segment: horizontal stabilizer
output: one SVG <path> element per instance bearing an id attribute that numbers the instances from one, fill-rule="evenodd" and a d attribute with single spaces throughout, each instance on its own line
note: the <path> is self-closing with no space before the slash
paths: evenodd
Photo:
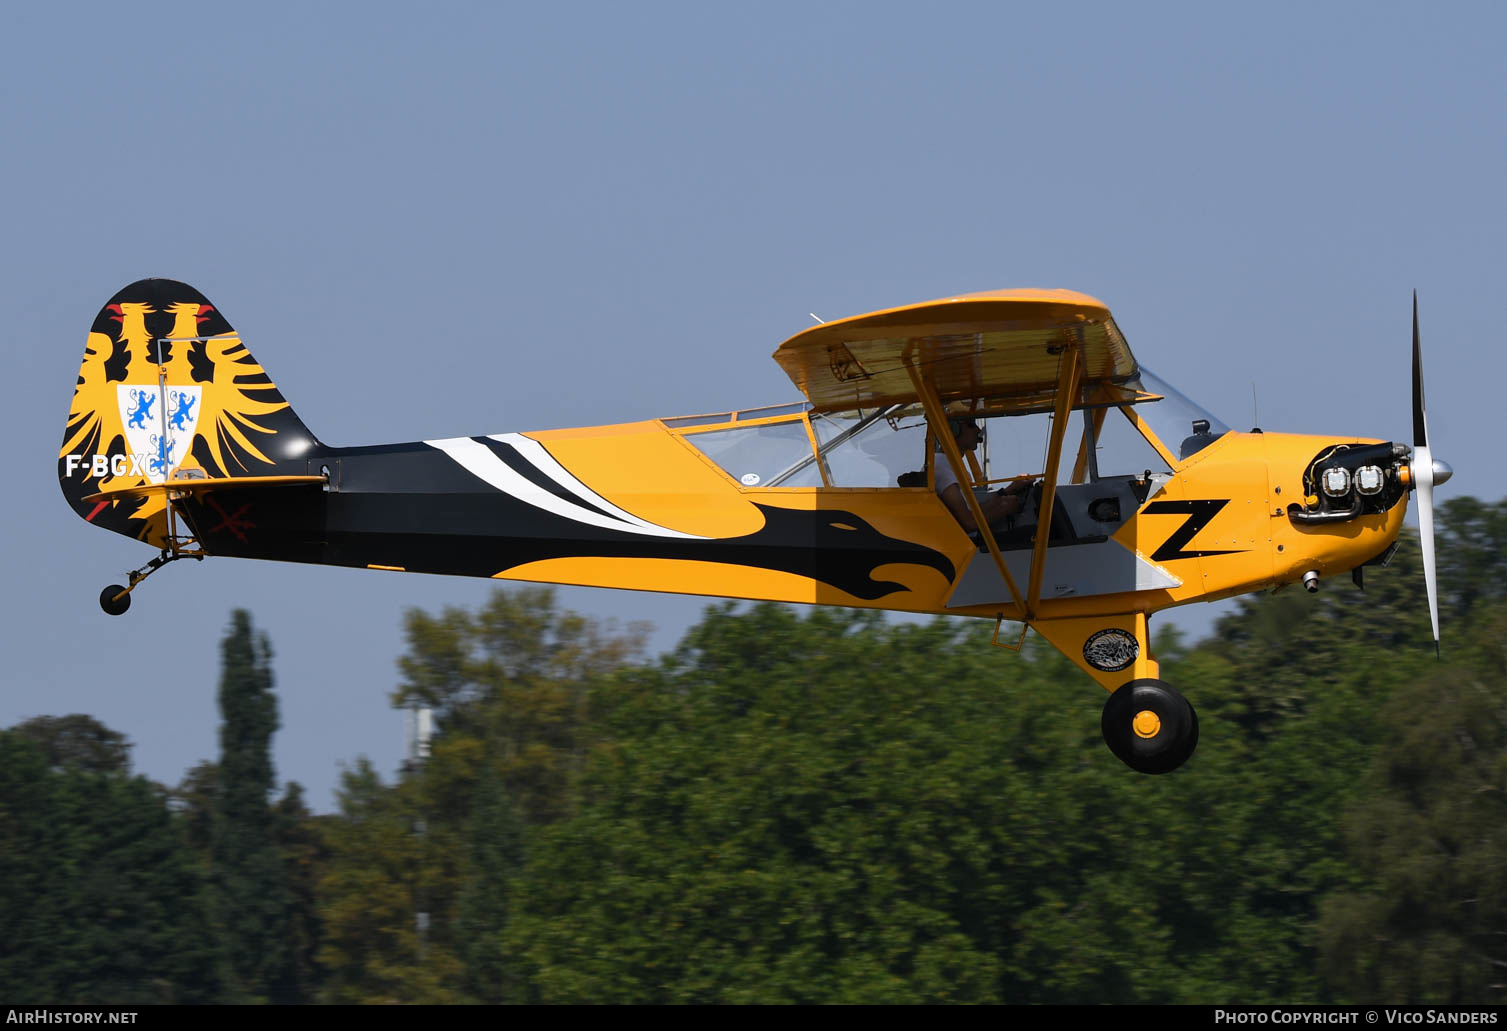
<path id="1" fill-rule="evenodd" d="M 327 477 L 320 475 L 284 475 L 280 476 L 264 476 L 172 479 L 158 484 L 136 484 L 111 487 L 83 498 L 85 502 L 111 501 L 126 498 L 140 498 L 166 492 L 170 497 L 179 497 L 188 494 L 201 494 L 215 490 L 269 488 L 327 483 Z"/>

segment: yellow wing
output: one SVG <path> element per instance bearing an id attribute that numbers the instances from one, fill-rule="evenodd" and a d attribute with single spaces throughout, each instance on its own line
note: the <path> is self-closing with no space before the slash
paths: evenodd
<path id="1" fill-rule="evenodd" d="M 815 326 L 785 341 L 774 353 L 774 358 L 817 409 L 852 409 L 919 400 L 905 363 L 914 364 L 942 402 L 1012 396 L 1049 405 L 1058 383 L 1061 355 L 1068 346 L 1078 346 L 1085 388 L 1121 382 L 1135 374 L 1137 363 L 1105 305 L 1093 297 L 1066 290 L 1017 289 L 959 296 L 890 309 Z"/>

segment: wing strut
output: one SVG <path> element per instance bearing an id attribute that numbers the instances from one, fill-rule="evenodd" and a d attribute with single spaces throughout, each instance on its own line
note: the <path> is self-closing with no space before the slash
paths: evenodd
<path id="1" fill-rule="evenodd" d="M 969 506 L 980 535 L 1010 592 L 1017 610 L 1030 618 L 1019 589 L 1008 569 L 991 529 L 971 488 L 974 478 L 965 464 L 952 433 L 948 430 L 947 419 L 938 396 L 930 383 L 926 381 L 916 366 L 908 346 L 901 359 L 921 401 L 934 437 L 941 443 L 945 455 L 960 485 L 969 485 L 961 491 Z"/>
<path id="2" fill-rule="evenodd" d="M 1086 412 L 1083 442 L 1075 463 L 1071 482 L 1077 484 L 1088 482 L 1096 482 L 1099 478 L 1096 452 L 1097 442 L 1103 428 L 1108 408 L 1100 407 Z M 1088 396 L 1083 399 L 1088 402 Z"/>
<path id="3" fill-rule="evenodd" d="M 1064 349 L 1061 359 L 1046 466 L 1042 483 L 1042 494 L 1038 509 L 1036 533 L 1031 561 L 1026 609 L 1027 619 L 1033 618 L 1039 601 L 1055 500 L 1057 477 L 1068 421 L 1081 379 L 1080 346 L 1075 342 Z"/>

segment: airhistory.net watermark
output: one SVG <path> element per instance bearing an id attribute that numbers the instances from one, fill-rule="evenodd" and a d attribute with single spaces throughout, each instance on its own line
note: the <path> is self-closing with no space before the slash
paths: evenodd
<path id="1" fill-rule="evenodd" d="M 57 1010 L 33 1007 L 7 1009 L 6 1024 L 135 1024 L 137 1011 L 91 1011 Z"/>

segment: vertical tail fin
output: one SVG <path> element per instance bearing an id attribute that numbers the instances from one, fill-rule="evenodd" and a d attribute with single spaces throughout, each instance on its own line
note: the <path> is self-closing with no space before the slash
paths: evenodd
<path id="1" fill-rule="evenodd" d="M 59 455 L 59 478 L 65 498 L 85 520 L 162 547 L 166 544 L 166 503 L 160 493 L 144 498 L 84 501 L 105 488 L 159 483 L 168 478 L 199 475 L 213 477 L 303 473 L 319 444 L 244 345 L 223 315 L 196 289 L 171 279 L 146 279 L 122 289 L 98 312 L 90 329 Z"/>

